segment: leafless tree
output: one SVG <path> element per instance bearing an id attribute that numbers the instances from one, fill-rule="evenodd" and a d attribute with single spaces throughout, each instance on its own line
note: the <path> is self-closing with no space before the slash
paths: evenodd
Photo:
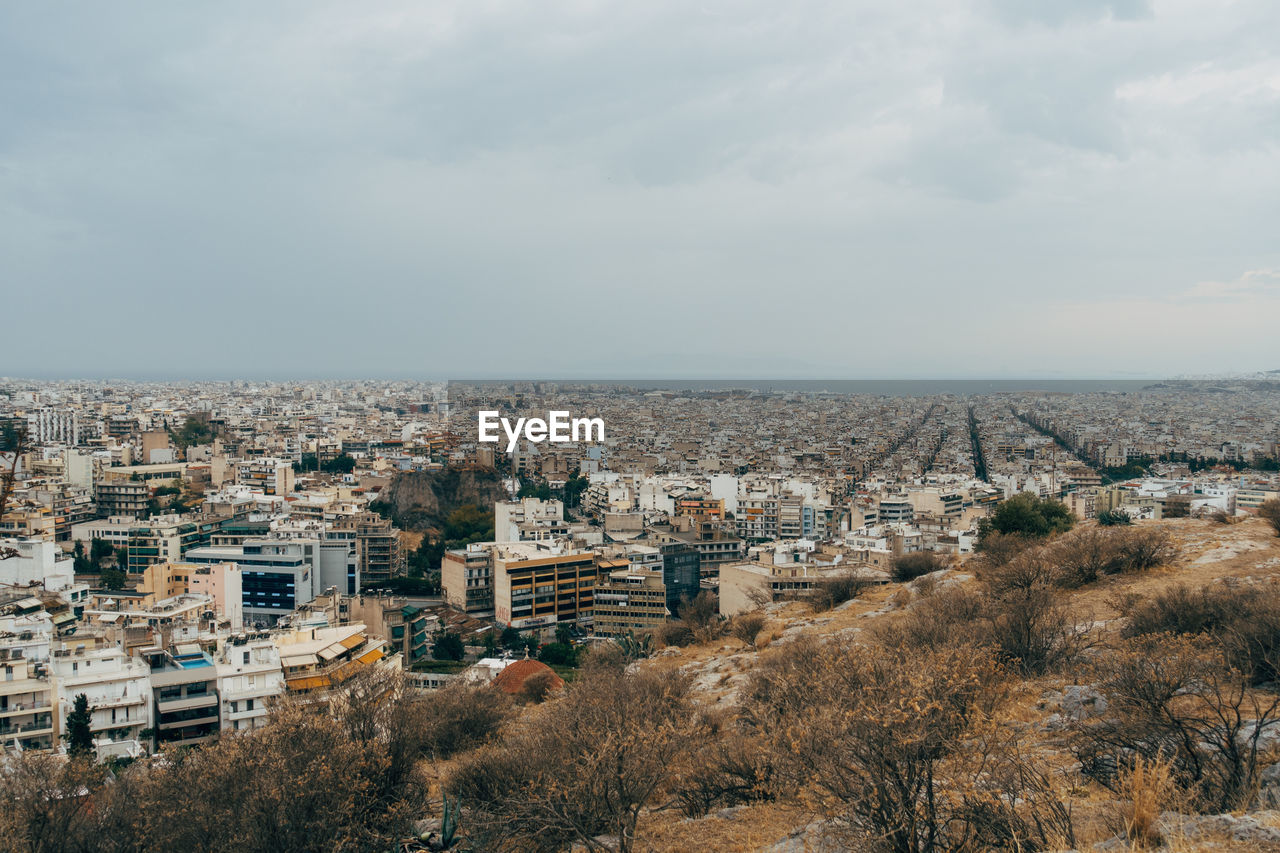
<path id="1" fill-rule="evenodd" d="M 676 777 L 678 757 L 690 750 L 696 720 L 688 695 L 688 679 L 647 669 L 630 674 L 602 667 L 572 684 L 564 697 L 542 706 L 537 714 L 529 715 L 503 740 L 463 759 L 445 787 L 464 804 L 468 836 L 483 849 L 499 851 L 558 851 L 573 841 L 590 851 L 629 853 L 637 848 L 636 826 L 640 815 Z"/>
<path id="2" fill-rule="evenodd" d="M 1193 794 L 1199 806 L 1220 812 L 1247 807 L 1256 794 L 1260 771 L 1273 757 L 1265 749 L 1272 729 L 1280 723 L 1280 695 L 1251 688 L 1248 677 L 1235 668 L 1202 637 L 1159 634 L 1136 637 L 1103 661 L 1101 689 L 1109 704 L 1108 714 L 1080 723 L 1072 746 L 1087 771 L 1103 784 L 1114 786 L 1122 770 L 1138 758 L 1169 763 L 1180 786 Z"/>
<path id="3" fill-rule="evenodd" d="M 827 815 L 851 830 L 850 846 L 866 847 L 877 842 L 895 853 L 918 853 L 1003 848 L 1034 850 L 1071 842 L 1071 816 L 1055 792 L 1047 773 L 1024 753 L 1014 728 L 1004 724 L 997 713 L 1008 697 L 1002 668 L 990 652 L 970 645 L 910 650 L 830 642 L 782 651 L 750 688 L 749 715 L 762 730 L 774 733 L 775 754 L 788 770 L 795 785 L 814 784 L 825 796 Z"/>

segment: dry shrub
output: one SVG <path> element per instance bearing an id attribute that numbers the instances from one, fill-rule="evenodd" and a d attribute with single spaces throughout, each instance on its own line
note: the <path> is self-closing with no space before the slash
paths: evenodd
<path id="1" fill-rule="evenodd" d="M 756 639 L 764 627 L 766 620 L 763 613 L 753 611 L 739 614 L 731 621 L 730 631 L 733 636 L 752 648 L 756 648 Z"/>
<path id="2" fill-rule="evenodd" d="M 1233 667 L 1249 675 L 1254 685 L 1277 680 L 1276 660 L 1280 660 L 1280 596 L 1275 585 L 1224 584 L 1206 585 L 1196 591 L 1179 584 L 1144 599 L 1132 599 L 1124 603 L 1122 611 L 1128 618 L 1125 634 L 1131 637 L 1163 633 L 1183 635 L 1206 634 L 1219 646 Z"/>
<path id="3" fill-rule="evenodd" d="M 813 697 L 816 702 L 819 688 L 818 682 L 824 675 L 824 663 L 821 645 L 812 636 L 802 635 L 792 641 L 762 653 L 748 679 L 743 692 L 749 720 L 761 726 L 766 725 L 766 721 L 786 712 L 782 703 L 796 701 L 796 694 L 810 687 L 814 692 Z"/>
<path id="4" fill-rule="evenodd" d="M 1168 563 L 1177 558 L 1181 551 L 1166 529 L 1155 527 L 1144 526 L 1118 530 L 1122 566 L 1121 571 L 1127 572 L 1148 570 Z"/>
<path id="5" fill-rule="evenodd" d="M 711 642 L 723 636 L 725 629 L 725 621 L 719 612 L 718 597 L 709 591 L 701 591 L 693 599 L 683 599 L 678 609 L 680 622 L 686 627 L 694 642 L 705 643 Z"/>
<path id="6" fill-rule="evenodd" d="M 814 583 L 813 587 L 806 594 L 805 599 L 816 613 L 830 610 L 857 597 L 870 585 L 869 581 L 850 572 L 824 577 Z"/>
<path id="7" fill-rule="evenodd" d="M 121 806 L 104 810 L 120 817 L 113 836 L 129 838 L 138 849 L 203 851 L 268 851 L 312 849 L 320 838 L 331 850 L 359 850 L 385 846 L 409 829 L 409 821 L 425 811 L 425 787 L 409 784 L 388 790 L 384 777 L 391 760 L 378 741 L 360 743 L 348 737 L 341 722 L 315 709 L 287 705 L 275 712 L 269 725 L 250 734 L 229 738 L 212 748 L 176 752 L 166 766 L 130 767 L 128 784 L 111 786 L 110 797 L 121 798 Z"/>
<path id="8" fill-rule="evenodd" d="M 1035 586 L 1052 586 L 1074 589 L 1088 585 L 1105 576 L 1151 569 L 1169 562 L 1177 556 L 1179 550 L 1166 530 L 1153 527 L 1114 526 L 1081 528 L 1062 535 L 1043 545 L 1030 545 L 1001 551 L 999 560 L 985 552 L 975 563 L 980 578 L 998 595 L 1014 589 L 1025 590 Z"/>
<path id="9" fill-rule="evenodd" d="M 927 574 L 950 567 L 950 561 L 944 556 L 932 551 L 919 551 L 901 555 L 893 561 L 891 576 L 897 582 L 907 582 Z"/>
<path id="10" fill-rule="evenodd" d="M 431 694 L 425 702 L 429 712 L 427 716 L 422 751 L 438 759 L 445 759 L 487 742 L 508 718 L 512 710 L 510 700 L 500 691 L 487 686 L 478 687 L 462 684 L 454 684 Z"/>
<path id="11" fill-rule="evenodd" d="M 521 700 L 528 703 L 537 704 L 546 700 L 551 693 L 555 690 L 557 677 L 554 672 L 542 671 L 533 674 L 527 678 L 521 687 L 520 694 Z"/>
<path id="12" fill-rule="evenodd" d="M 1033 547 L 1017 552 L 1006 562 L 995 566 L 980 563 L 978 576 L 994 595 L 1001 596 L 1012 593 L 1022 594 L 1031 589 L 1057 585 L 1058 572 L 1047 548 Z"/>
<path id="13" fill-rule="evenodd" d="M 102 797 L 103 769 L 86 760 L 66 760 L 59 756 L 33 752 L 24 752 L 13 756 L 5 754 L 0 769 L 0 836 L 4 849 L 34 853 L 77 853 L 99 849 L 97 845 L 100 816 L 96 814 Z"/>
<path id="14" fill-rule="evenodd" d="M 1000 595 L 986 595 L 961 588 L 948 589 L 917 601 L 897 621 L 878 631 L 881 640 L 888 645 L 900 648 L 935 649 L 958 643 L 972 644 L 990 649 L 1007 665 L 1025 675 L 1037 675 L 1071 665 L 1090 644 L 1090 639 L 1067 606 L 1059 598 L 1053 588 L 1040 583 L 1029 587 L 1013 586 Z"/>
<path id="15" fill-rule="evenodd" d="M 669 646 L 684 647 L 692 644 L 696 641 L 693 632 L 685 622 L 679 620 L 663 622 L 652 631 L 655 645 L 659 647 L 665 647 Z"/>
<path id="16" fill-rule="evenodd" d="M 1096 582 L 1101 576 L 1116 574 L 1126 569 L 1122 540 L 1131 532 L 1131 528 L 1119 527 L 1093 527 L 1079 529 L 1061 537 L 1048 548 L 1047 558 L 1054 566 L 1055 572 L 1053 582 L 1060 586 L 1074 589 Z"/>
<path id="17" fill-rule="evenodd" d="M 1272 728 L 1280 722 L 1280 696 L 1251 689 L 1247 676 L 1232 668 L 1222 654 L 1201 636 L 1194 637 L 1159 634 L 1134 638 L 1098 663 L 1102 679 L 1098 687 L 1109 703 L 1107 713 L 1078 723 L 1071 744 L 1086 774 L 1115 791 L 1122 776 L 1140 758 L 1148 762 L 1166 762 L 1177 785 L 1198 808 L 1221 812 L 1246 807 L 1257 797 L 1260 770 L 1275 758 L 1267 747 Z"/>
<path id="18" fill-rule="evenodd" d="M 911 649 L 933 649 L 956 643 L 985 644 L 989 639 L 983 626 L 988 610 L 987 602 L 980 593 L 961 587 L 952 587 L 916 601 L 901 614 L 897 620 L 875 630 L 878 638 L 887 645 Z"/>
<path id="19" fill-rule="evenodd" d="M 573 682 L 562 699 L 542 705 L 535 716 L 527 717 L 504 739 L 464 757 L 444 785 L 449 795 L 459 798 L 465 809 L 464 829 L 473 848 L 489 851 L 559 851 L 575 843 L 590 851 L 612 850 L 623 853 L 636 849 L 636 824 L 641 811 L 676 781 L 680 758 L 691 749 L 697 724 L 689 697 L 689 680 L 676 674 L 641 669 L 632 674 L 609 669 L 597 669 Z M 600 836 L 614 836 L 612 846 L 596 839 Z"/>
<path id="20" fill-rule="evenodd" d="M 682 774 L 674 792 L 681 811 L 689 818 L 698 818 L 715 809 L 776 799 L 780 783 L 777 757 L 765 741 L 736 732 L 728 732 L 714 738 L 708 738 L 690 756 L 687 770 Z"/>
<path id="21" fill-rule="evenodd" d="M 974 562 L 978 568 L 996 568 L 1012 560 L 1014 556 L 1031 547 L 1035 547 L 1037 540 L 1018 534 L 1007 534 L 991 531 L 981 538 L 981 549 Z"/>
<path id="22" fill-rule="evenodd" d="M 225 737 L 215 745 L 168 751 L 163 762 L 134 761 L 108 785 L 101 769 L 49 756 L 23 755 L 0 773 L 0 848 L 17 851 L 115 851 L 160 850 L 209 851 L 356 850 L 387 849 L 427 812 L 426 785 L 417 767 L 427 707 L 391 692 L 382 696 L 377 709 L 362 709 L 360 716 L 341 706 L 331 715 L 322 704 L 280 703 L 264 728 Z"/>
<path id="23" fill-rule="evenodd" d="M 988 618 L 992 640 L 1002 660 L 1027 676 L 1040 675 L 1050 671 L 1060 670 L 1075 662 L 1090 644 L 1090 639 L 1069 608 L 1061 601 L 1053 588 L 1038 587 L 1018 593 L 1011 593 L 990 603 Z"/>
<path id="24" fill-rule="evenodd" d="M 1276 535 L 1280 537 L 1280 499 L 1273 498 L 1262 503 L 1258 509 L 1258 515 L 1272 527 Z"/>
<path id="25" fill-rule="evenodd" d="M 821 794 L 819 808 L 840 827 L 849 829 L 849 847 L 865 850 L 870 843 L 898 853 L 1004 848 L 1041 850 L 1072 842 L 1071 815 L 1056 795 L 1045 772 L 1025 755 L 1015 727 L 1004 724 L 997 712 L 1008 699 L 1004 671 L 990 651 L 963 645 L 911 650 L 832 641 L 818 646 L 796 643 L 770 658 L 752 680 L 746 701 L 746 719 L 771 737 L 781 774 L 794 787 L 813 785 Z"/>

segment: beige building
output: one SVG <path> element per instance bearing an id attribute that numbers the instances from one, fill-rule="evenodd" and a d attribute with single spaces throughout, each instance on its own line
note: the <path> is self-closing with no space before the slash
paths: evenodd
<path id="1" fill-rule="evenodd" d="M 492 548 L 495 543 L 474 543 L 461 550 L 447 551 L 442 559 L 441 580 L 446 603 L 470 616 L 481 618 L 492 617 L 494 610 L 494 598 Z"/>
<path id="2" fill-rule="evenodd" d="M 662 570 L 639 570 L 631 568 L 629 560 L 603 560 L 598 566 L 600 573 L 594 593 L 594 622 L 593 633 L 598 636 L 613 637 L 623 636 L 628 633 L 654 629 L 662 624 L 668 616 L 665 585 Z"/>
<path id="3" fill-rule="evenodd" d="M 340 685 L 367 667 L 375 665 L 390 666 L 398 670 L 401 665 L 400 655 L 388 655 L 386 642 L 367 633 L 365 624 L 354 623 L 342 626 L 309 628 L 272 636 L 278 648 L 287 691 L 294 693 L 308 693 Z"/>
<path id="4" fill-rule="evenodd" d="M 568 550 L 560 543 L 536 542 L 498 543 L 490 545 L 492 565 L 494 612 L 496 621 L 518 628 L 542 627 L 562 622 L 590 622 L 593 608 L 593 593 L 598 573 L 594 555 L 591 551 Z"/>
<path id="5" fill-rule="evenodd" d="M 758 562 L 748 562 L 723 566 L 720 571 L 719 602 L 721 615 L 730 616 L 760 608 L 764 603 L 790 600 L 801 597 L 821 581 L 828 578 L 855 573 L 874 583 L 883 583 L 887 578 L 884 573 L 866 567 L 824 566 L 802 563 L 777 565 Z"/>

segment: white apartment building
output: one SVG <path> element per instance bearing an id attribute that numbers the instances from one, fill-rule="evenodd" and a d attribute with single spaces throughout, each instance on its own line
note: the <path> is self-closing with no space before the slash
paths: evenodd
<path id="1" fill-rule="evenodd" d="M 119 648 L 88 649 L 81 647 L 55 649 L 50 660 L 50 670 L 54 687 L 56 717 L 60 728 L 64 727 L 66 717 L 73 709 L 76 696 L 84 693 L 91 709 L 91 728 L 100 757 L 119 754 L 138 754 L 142 751 L 141 731 L 152 727 L 152 691 L 149 668 L 141 658 L 130 656 Z"/>
<path id="2" fill-rule="evenodd" d="M 1 544 L 16 551 L 17 555 L 0 561 L 0 586 L 26 587 L 33 583 L 41 583 L 46 591 L 53 592 L 72 589 L 74 585 L 74 571 L 73 560 L 62 552 L 54 542 L 41 539 L 2 539 Z"/>
<path id="3" fill-rule="evenodd" d="M 220 719 L 222 732 L 244 731 L 265 726 L 271 702 L 285 691 L 285 685 L 279 651 L 274 642 L 265 634 L 234 636 L 228 639 L 215 660 L 218 681 L 217 690 L 220 700 Z"/>
<path id="4" fill-rule="evenodd" d="M 531 541 L 554 538 L 568 534 L 568 528 L 564 521 L 563 502 L 554 499 L 544 500 L 529 497 L 514 501 L 500 501 L 495 503 L 495 541 Z"/>
<path id="5" fill-rule="evenodd" d="M 27 427 L 29 439 L 36 444 L 60 443 L 75 446 L 81 443 L 81 434 L 77 412 L 45 408 L 29 414 L 27 418 Z"/>

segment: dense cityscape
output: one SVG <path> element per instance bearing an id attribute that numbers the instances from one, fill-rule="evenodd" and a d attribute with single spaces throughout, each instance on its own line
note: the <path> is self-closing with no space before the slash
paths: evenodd
<path id="1" fill-rule="evenodd" d="M 274 697 L 328 690 L 367 666 L 407 671 L 416 689 L 434 690 L 456 679 L 488 681 L 525 656 L 567 667 L 577 647 L 657 629 L 702 591 L 715 593 L 724 617 L 748 610 L 761 595 L 782 601 L 850 569 L 884 581 L 895 558 L 917 551 L 959 558 L 973 553 L 983 519 L 1017 493 L 1060 499 L 1082 523 L 1114 511 L 1136 520 L 1247 514 L 1280 495 L 1280 395 L 1273 380 L 1170 381 L 1122 392 L 888 396 L 739 389 L 643 390 L 601 383 L 227 382 L 192 383 L 6 382 L 0 385 L 0 420 L 8 440 L 0 585 L 1 733 L 6 750 L 63 750 L 76 696 L 89 700 L 91 749 L 98 759 L 139 757 L 265 724 Z M 608 424 L 606 441 L 560 445 L 522 441 L 511 452 L 477 441 L 477 411 L 525 414 L 556 409 L 587 412 Z"/>

